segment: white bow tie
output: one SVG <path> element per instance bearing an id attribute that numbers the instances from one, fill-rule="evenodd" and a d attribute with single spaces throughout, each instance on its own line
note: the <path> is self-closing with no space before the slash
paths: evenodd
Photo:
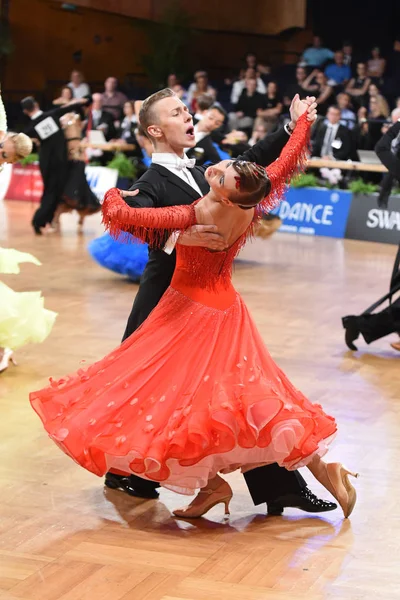
<path id="1" fill-rule="evenodd" d="M 184 158 L 177 157 L 177 159 L 176 168 L 179 170 L 183 170 L 187 168 L 191 169 L 195 166 L 196 160 L 194 159 L 189 159 L 185 154 Z"/>

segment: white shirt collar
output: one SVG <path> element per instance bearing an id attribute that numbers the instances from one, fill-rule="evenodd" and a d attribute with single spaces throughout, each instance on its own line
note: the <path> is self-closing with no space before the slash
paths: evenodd
<path id="1" fill-rule="evenodd" d="M 179 163 L 181 159 L 177 154 L 173 153 L 161 153 L 153 152 L 152 157 L 152 163 L 157 164 L 168 167 L 177 168 Z"/>
<path id="2" fill-rule="evenodd" d="M 39 109 L 39 110 L 35 112 L 37 113 L 34 113 L 31 117 L 32 120 L 37 118 L 43 114 L 43 111 Z"/>

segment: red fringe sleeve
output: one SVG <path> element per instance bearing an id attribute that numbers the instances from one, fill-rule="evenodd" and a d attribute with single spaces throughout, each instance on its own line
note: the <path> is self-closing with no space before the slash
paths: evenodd
<path id="1" fill-rule="evenodd" d="M 194 205 L 176 206 L 161 208 L 132 208 L 128 206 L 121 196 L 118 188 L 111 188 L 105 195 L 102 206 L 103 224 L 112 237 L 121 241 L 130 241 L 132 235 L 153 247 L 159 247 L 165 244 L 166 235 L 178 230 L 183 231 L 196 224 L 195 210 Z M 124 233 L 129 234 L 124 240 Z"/>
<path id="2" fill-rule="evenodd" d="M 309 143 L 311 123 L 307 119 L 307 113 L 305 113 L 299 118 L 294 130 L 288 142 L 283 149 L 278 159 L 266 168 L 267 173 L 271 183 L 271 191 L 265 199 L 259 203 L 256 211 L 258 215 L 263 212 L 268 212 L 278 206 L 282 200 L 287 185 L 292 177 L 301 171 L 305 171 L 309 150 Z"/>

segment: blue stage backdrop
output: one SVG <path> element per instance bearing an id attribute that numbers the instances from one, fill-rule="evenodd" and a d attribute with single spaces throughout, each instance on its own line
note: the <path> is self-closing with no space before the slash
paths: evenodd
<path id="1" fill-rule="evenodd" d="M 348 191 L 313 188 L 290 188 L 280 206 L 273 212 L 279 215 L 283 223 L 279 231 L 309 235 L 325 236 L 339 238 L 344 238 L 352 199 L 352 193 Z"/>

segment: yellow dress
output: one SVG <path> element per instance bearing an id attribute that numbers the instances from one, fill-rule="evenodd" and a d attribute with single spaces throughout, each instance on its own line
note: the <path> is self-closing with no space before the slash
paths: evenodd
<path id="1" fill-rule="evenodd" d="M 39 343 L 45 340 L 51 331 L 56 318 L 57 313 L 44 308 L 44 299 L 40 292 L 16 292 L 0 281 L 0 347 L 8 347 L 14 350 L 28 343 Z M 20 270 L 19 263 L 28 262 L 38 265 L 42 264 L 31 254 L 21 252 L 11 249 L 0 248 L 0 273 L 11 274 L 18 274 Z"/>

